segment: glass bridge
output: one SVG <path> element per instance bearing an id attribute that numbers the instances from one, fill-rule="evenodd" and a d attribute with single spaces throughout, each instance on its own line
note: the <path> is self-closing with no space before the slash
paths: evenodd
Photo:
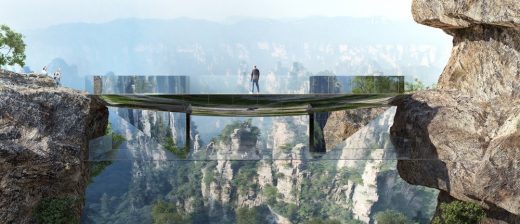
<path id="1" fill-rule="evenodd" d="M 346 76 L 274 77 L 266 75 L 260 78 L 260 94 L 251 94 L 251 84 L 246 76 L 95 76 L 89 78 L 87 90 L 110 108 L 110 127 L 106 135 L 90 142 L 89 150 L 90 183 L 86 191 L 85 206 L 82 223 L 332 223 L 374 223 L 377 214 L 389 211 L 398 212 L 419 223 L 428 223 L 435 209 L 437 191 L 407 184 L 397 175 L 396 164 L 398 159 L 408 159 L 406 152 L 397 154 L 389 138 L 395 109 L 388 104 L 395 97 L 405 93 L 404 76 Z"/>
<path id="2" fill-rule="evenodd" d="M 404 76 L 311 76 L 308 83 L 309 89 L 306 91 L 298 86 L 291 87 L 305 93 L 282 93 L 291 91 L 288 88 L 281 93 L 255 94 L 251 93 L 247 94 L 241 93 L 246 89 L 234 87 L 229 89 L 237 93 L 226 93 L 222 88 L 221 83 L 225 83 L 221 76 L 206 76 L 194 78 L 185 76 L 94 76 L 92 92 L 102 100 L 107 106 L 125 108 L 183 113 L 185 117 L 185 145 L 181 148 L 185 151 L 191 150 L 192 136 L 191 132 L 191 116 L 263 117 L 274 116 L 295 116 L 308 115 L 308 126 L 309 148 L 311 152 L 326 152 L 325 145 L 316 144 L 316 137 L 323 138 L 323 136 L 316 136 L 316 129 L 322 134 L 323 125 L 316 124 L 315 117 L 319 116 L 322 121 L 327 119 L 328 113 L 343 110 L 389 106 L 389 101 L 394 97 L 404 92 Z M 210 87 L 208 83 L 215 83 Z M 266 87 L 272 83 L 265 83 Z"/>

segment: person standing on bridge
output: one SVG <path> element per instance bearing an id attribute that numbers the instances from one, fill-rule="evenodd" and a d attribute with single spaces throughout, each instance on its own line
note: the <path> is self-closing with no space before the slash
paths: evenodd
<path id="1" fill-rule="evenodd" d="M 251 92 L 254 93 L 254 87 L 256 83 L 257 91 L 259 94 L 259 87 L 258 80 L 259 82 L 260 73 L 259 68 L 258 70 L 255 64 L 254 67 L 251 73 L 252 90 Z"/>

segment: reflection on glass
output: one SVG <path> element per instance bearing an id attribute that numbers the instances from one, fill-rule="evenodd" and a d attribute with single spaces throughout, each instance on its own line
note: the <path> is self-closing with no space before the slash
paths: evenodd
<path id="1" fill-rule="evenodd" d="M 340 161 L 326 160 L 316 161 L 294 160 L 267 160 L 251 161 L 218 160 L 214 161 L 165 161 L 159 162 L 119 161 L 110 166 L 107 171 L 97 177 L 87 190 L 87 196 L 83 223 L 159 223 L 163 220 L 186 223 L 243 223 L 247 222 L 274 223 L 305 223 L 313 220 L 328 221 L 336 221 L 340 223 L 364 223 L 374 219 L 375 215 L 386 210 L 395 210 L 415 221 L 423 223 L 431 217 L 435 207 L 436 192 L 421 187 L 411 186 L 400 179 L 395 170 L 395 161 L 357 161 L 353 163 L 345 164 Z"/>
<path id="2" fill-rule="evenodd" d="M 91 142 L 92 157 L 90 163 L 92 175 L 86 194 L 86 202 L 82 223 L 304 223 L 314 221 L 325 221 L 343 223 L 364 223 L 373 222 L 377 214 L 394 211 L 420 223 L 428 223 L 435 208 L 437 191 L 410 185 L 401 180 L 396 170 L 396 155 L 389 139 L 388 130 L 392 124 L 395 108 L 390 108 L 345 140 L 327 149 L 326 153 L 317 158 L 308 151 L 308 116 L 237 118 L 192 116 L 192 143 L 187 159 L 182 159 L 168 148 L 172 145 L 183 145 L 178 135 L 186 134 L 183 114 L 135 110 L 129 111 L 111 110 L 111 134 Z M 120 139 L 118 144 L 112 143 Z"/>
<path id="3" fill-rule="evenodd" d="M 185 76 L 112 76 L 93 76 L 87 77 L 87 91 L 94 94 L 204 94 L 246 94 L 250 93 L 252 82 L 245 76 L 234 77 L 227 75 Z M 278 76 L 268 76 L 260 80 L 261 94 L 299 94 L 316 93 L 323 94 L 346 93 L 369 93 L 373 94 L 384 93 L 403 93 L 405 86 L 405 76 L 338 76 L 334 75 L 326 76 L 308 76 L 302 77 Z"/>
<path id="4" fill-rule="evenodd" d="M 411 221 L 419 223 L 428 223 L 435 209 L 437 191 L 407 184 L 399 176 L 396 170 L 397 159 L 407 159 L 406 152 L 396 152 L 390 140 L 389 130 L 393 123 L 395 107 L 382 108 L 344 138 L 333 136 L 335 140 L 331 140 L 331 130 L 347 130 L 339 126 L 340 120 L 330 121 L 332 113 L 328 112 L 301 115 L 281 114 L 275 117 L 237 117 L 188 115 L 178 113 L 131 109 L 122 107 L 110 109 L 110 127 L 106 135 L 90 142 L 89 166 L 91 175 L 86 194 L 82 223 L 333 223 L 374 223 L 381 214 L 401 214 Z M 251 107 L 271 104 L 279 108 L 291 108 L 298 100 L 272 101 L 267 96 L 254 98 L 256 105 L 249 98 L 233 97 L 228 98 L 217 95 L 178 95 L 189 91 L 221 91 L 221 87 L 231 91 L 244 91 L 243 80 L 209 85 L 201 84 L 218 83 L 218 76 L 205 81 L 179 78 L 128 78 L 102 83 L 102 91 L 111 91 L 122 86 L 128 87 L 125 93 L 145 93 L 162 91 L 169 94 L 168 100 L 190 99 L 193 104 L 184 109 L 191 112 L 195 111 L 198 103 L 221 105 L 247 105 Z M 362 77 L 316 76 L 283 93 L 296 92 L 303 87 L 314 94 L 382 92 L 402 92 L 402 77 Z M 363 110 L 359 110 L 359 117 L 369 116 Z M 318 100 L 312 104 L 317 108 L 323 100 Z M 159 104 L 163 99 L 159 98 L 154 103 Z"/>

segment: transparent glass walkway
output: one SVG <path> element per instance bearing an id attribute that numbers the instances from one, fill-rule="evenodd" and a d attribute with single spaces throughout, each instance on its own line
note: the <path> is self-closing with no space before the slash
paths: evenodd
<path id="1" fill-rule="evenodd" d="M 405 152 L 396 152 L 390 140 L 390 131 L 396 107 L 388 107 L 388 101 L 404 92 L 403 77 L 311 77 L 305 80 L 286 77 L 285 82 L 264 77 L 260 84 L 261 94 L 250 94 L 250 80 L 230 77 L 113 76 L 109 77 L 93 77 L 91 93 L 105 102 L 110 111 L 108 135 L 90 141 L 88 162 L 90 173 L 81 223 L 152 223 L 165 217 L 177 223 L 374 223 L 376 216 L 388 210 L 398 211 L 418 223 L 429 223 L 436 206 L 437 191 L 410 185 L 400 178 L 396 170 L 397 161 L 409 158 Z M 327 122 L 332 112 L 367 107 L 383 107 L 369 123 L 364 124 L 346 138 L 324 144 L 325 124 L 344 121 Z"/>
<path id="2" fill-rule="evenodd" d="M 389 106 L 389 101 L 394 97 L 404 92 L 404 76 L 311 76 L 308 83 L 302 85 L 308 84 L 309 88 L 307 93 L 293 94 L 284 93 L 280 94 L 261 94 L 252 92 L 249 94 L 195 93 L 201 90 L 211 90 L 208 85 L 219 86 L 226 81 L 219 76 L 189 77 L 185 76 L 94 76 L 92 93 L 97 96 L 108 106 L 115 107 L 172 112 L 178 112 L 186 114 L 186 136 L 184 149 L 191 149 L 191 115 L 203 116 L 256 117 L 309 115 L 309 147 L 311 152 L 324 152 L 326 148 L 315 145 L 316 129 L 315 119 L 316 113 L 328 113 L 341 110 Z M 195 78 L 194 82 L 190 82 L 191 78 Z M 236 87 L 233 91 L 240 91 Z M 205 88 L 196 88 L 203 85 Z"/>

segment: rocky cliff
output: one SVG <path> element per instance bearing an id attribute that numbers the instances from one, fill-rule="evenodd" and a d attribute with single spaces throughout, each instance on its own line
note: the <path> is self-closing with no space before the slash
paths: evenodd
<path id="1" fill-rule="evenodd" d="M 55 200 L 60 200 L 67 203 L 67 210 L 72 211 L 69 217 L 73 220 L 78 220 L 83 206 L 83 197 L 89 175 L 88 167 L 86 163 L 88 156 L 88 140 L 103 135 L 107 124 L 108 114 L 107 108 L 98 101 L 82 93 L 65 88 L 56 87 L 53 80 L 49 77 L 34 75 L 24 76 L 19 74 L 2 71 L 0 75 L 0 223 L 33 223 L 37 208 L 44 200 L 50 205 Z"/>
<path id="2" fill-rule="evenodd" d="M 495 223 L 520 223 L 520 174 L 518 170 L 520 163 L 520 13 L 520 2 L 513 0 L 487 1 L 446 1 L 414 0 L 413 5 L 413 15 L 417 22 L 442 29 L 453 37 L 453 46 L 452 55 L 439 79 L 438 90 L 421 92 L 394 100 L 398 107 L 391 133 L 393 142 L 400 156 L 410 158 L 398 162 L 399 175 L 409 183 L 441 189 L 440 201 L 459 200 L 476 202 L 486 209 L 488 219 L 484 222 Z"/>

